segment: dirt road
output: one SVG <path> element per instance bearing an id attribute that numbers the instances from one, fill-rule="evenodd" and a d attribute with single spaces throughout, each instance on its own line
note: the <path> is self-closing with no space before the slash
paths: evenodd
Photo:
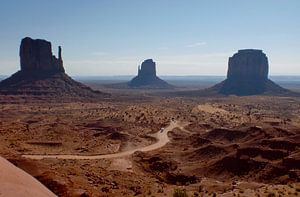
<path id="1" fill-rule="evenodd" d="M 171 121 L 169 126 L 164 129 L 163 131 L 159 131 L 153 135 L 157 140 L 157 142 L 148 146 L 134 149 L 122 152 L 110 154 L 103 155 L 84 155 L 86 156 L 80 155 L 69 154 L 67 155 L 22 155 L 22 157 L 39 160 L 47 158 L 58 159 L 77 159 L 75 160 L 84 159 L 89 159 L 87 160 L 96 159 L 106 159 L 122 157 L 131 155 L 132 154 L 137 151 L 140 151 L 145 152 L 155 150 L 160 148 L 164 146 L 169 142 L 168 133 L 170 131 L 177 127 L 181 128 L 182 126 L 176 121 Z"/>

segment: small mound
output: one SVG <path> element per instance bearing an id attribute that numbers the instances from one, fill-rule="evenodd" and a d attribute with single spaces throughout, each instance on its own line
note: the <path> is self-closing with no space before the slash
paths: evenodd
<path id="1" fill-rule="evenodd" d="M 233 156 L 227 156 L 217 161 L 210 167 L 209 172 L 209 174 L 217 175 L 218 176 L 222 174 L 227 175 L 231 177 L 232 175 L 236 175 L 240 176 L 247 175 L 250 173 L 254 173 L 264 168 L 267 163 L 265 162 L 261 162 L 248 158 L 240 158 Z"/>
<path id="2" fill-rule="evenodd" d="M 110 134 L 107 136 L 107 139 L 116 140 L 127 141 L 129 139 L 129 135 L 118 132 L 114 132 Z"/>
<path id="3" fill-rule="evenodd" d="M 182 174 L 168 173 L 167 173 L 165 177 L 167 183 L 175 185 L 186 185 L 193 184 L 198 182 L 198 178 L 197 177 L 193 175 L 191 176 Z"/>
<path id="4" fill-rule="evenodd" d="M 164 158 L 159 157 L 161 156 L 149 156 L 145 153 L 141 152 L 136 152 L 134 155 L 134 160 L 138 166 L 140 166 L 144 170 L 149 173 L 153 175 L 158 179 L 163 182 L 170 184 L 179 185 L 186 185 L 195 183 L 199 180 L 196 176 L 192 175 L 188 175 L 177 172 L 176 171 L 178 167 L 177 166 L 176 162 L 170 159 Z"/>
<path id="5" fill-rule="evenodd" d="M 242 139 L 248 135 L 246 134 L 248 133 L 237 130 L 233 130 L 217 128 L 218 129 L 214 129 L 204 134 L 203 137 L 210 140 L 224 141 L 229 142 L 233 142 Z"/>
<path id="6" fill-rule="evenodd" d="M 177 165 L 170 161 L 166 161 L 158 160 L 159 161 L 152 162 L 150 163 L 149 168 L 154 171 L 163 172 L 174 170 L 177 168 Z"/>
<path id="7" fill-rule="evenodd" d="M 53 147 L 62 146 L 62 142 L 50 141 L 30 141 L 28 142 L 27 143 L 27 144 L 41 146 L 46 146 Z"/>
<path id="8" fill-rule="evenodd" d="M 144 168 L 148 171 L 153 172 L 162 172 L 173 171 L 177 169 L 177 166 L 175 162 L 171 160 L 167 160 L 162 158 L 158 156 L 155 156 L 147 157 L 145 153 L 135 153 L 135 158 L 138 158 L 138 160 L 140 164 L 144 164 Z"/>
<path id="9" fill-rule="evenodd" d="M 278 149 L 291 151 L 295 151 L 298 146 L 299 148 L 299 143 L 297 143 L 286 140 L 268 139 L 267 140 L 263 140 L 262 143 L 263 146 L 266 146 L 273 149 Z"/>
<path id="10" fill-rule="evenodd" d="M 209 145 L 199 148 L 192 152 L 188 154 L 187 155 L 190 161 L 191 160 L 196 160 L 211 159 L 218 156 L 227 154 L 227 151 L 222 147 L 214 145 Z"/>
<path id="11" fill-rule="evenodd" d="M 101 133 L 105 134 L 106 133 L 110 133 L 118 131 L 120 128 L 121 127 L 117 127 L 113 125 L 106 125 L 108 126 L 101 124 L 103 123 L 90 123 L 83 126 L 87 128 L 88 128 L 97 132 L 97 133 Z"/>
<path id="12" fill-rule="evenodd" d="M 262 180 L 260 181 L 265 181 L 269 182 L 272 181 L 273 183 L 280 184 L 286 184 L 290 182 L 299 182 L 300 180 L 299 175 L 294 171 L 287 168 L 283 166 L 281 166 L 267 165 L 264 170 L 260 173 L 257 175 L 259 175 L 258 179 Z"/>
<path id="13" fill-rule="evenodd" d="M 202 136 L 198 134 L 194 134 L 189 137 L 189 141 L 190 141 L 192 146 L 194 147 L 198 147 L 212 143 L 211 142 L 211 141 L 207 139 L 200 137 Z"/>
<path id="14" fill-rule="evenodd" d="M 282 165 L 290 169 L 298 169 L 299 171 L 300 167 L 300 153 L 298 153 L 300 152 L 296 153 L 292 155 L 291 155 L 288 157 L 283 159 Z"/>
<path id="15" fill-rule="evenodd" d="M 276 160 L 281 159 L 289 155 L 288 154 L 286 151 L 278 150 L 267 149 L 263 149 L 256 147 L 248 147 L 246 148 L 242 148 L 237 150 L 237 154 L 236 154 L 238 158 L 239 158 L 245 155 L 253 158 L 259 156 L 260 156 L 263 158 L 270 160 Z"/>

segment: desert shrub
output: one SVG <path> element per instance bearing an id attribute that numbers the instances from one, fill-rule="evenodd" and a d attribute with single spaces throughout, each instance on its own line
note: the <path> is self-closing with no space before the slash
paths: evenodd
<path id="1" fill-rule="evenodd" d="M 186 194 L 186 190 L 176 189 L 175 188 L 173 195 L 173 197 L 188 197 L 187 192 Z"/>
<path id="2" fill-rule="evenodd" d="M 275 197 L 276 196 L 275 193 L 270 193 L 269 192 L 268 197 Z"/>

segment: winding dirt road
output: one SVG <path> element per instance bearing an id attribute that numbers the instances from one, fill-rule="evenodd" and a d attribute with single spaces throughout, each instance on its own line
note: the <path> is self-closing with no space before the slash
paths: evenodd
<path id="1" fill-rule="evenodd" d="M 157 142 L 148 146 L 134 149 L 122 152 L 110 154 L 100 155 L 85 155 L 87 156 L 81 155 L 68 154 L 64 155 L 22 155 L 22 157 L 38 160 L 49 158 L 52 159 L 76 159 L 74 160 L 86 159 L 90 160 L 95 159 L 106 159 L 122 157 L 132 155 L 134 152 L 139 151 L 145 152 L 155 150 L 160 148 L 164 146 L 170 141 L 168 137 L 168 132 L 173 130 L 173 129 L 177 127 L 180 128 L 184 127 L 177 122 L 177 121 L 171 121 L 169 126 L 165 128 L 162 132 L 160 131 L 159 131 L 153 135 L 157 140 Z"/>

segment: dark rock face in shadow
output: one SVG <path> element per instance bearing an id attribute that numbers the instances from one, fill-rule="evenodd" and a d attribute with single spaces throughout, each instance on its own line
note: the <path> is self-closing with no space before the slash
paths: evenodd
<path id="1" fill-rule="evenodd" d="M 235 95 L 242 96 L 263 94 L 265 93 L 278 95 L 291 93 L 291 92 L 281 87 L 268 79 L 269 66 L 267 57 L 262 50 L 248 49 L 243 50 L 239 50 L 236 54 L 229 58 L 228 67 L 227 79 L 211 88 L 210 90 L 213 90 L 224 95 Z"/>
<path id="2" fill-rule="evenodd" d="M 138 75 L 131 80 L 128 84 L 129 87 L 136 88 L 172 88 L 172 86 L 163 80 L 156 76 L 156 64 L 152 59 L 148 59 L 144 61 L 141 66 L 138 67 Z"/>
<path id="3" fill-rule="evenodd" d="M 146 60 L 142 63 L 141 67 L 138 68 L 138 76 L 145 78 L 150 77 L 148 78 L 152 78 L 156 77 L 156 64 L 152 59 L 148 59 Z"/>
<path id="4" fill-rule="evenodd" d="M 20 49 L 20 64 L 21 70 L 17 72 L 10 77 L 0 82 L 0 95 L 14 95 L 37 96 L 41 96 L 61 98 L 66 97 L 72 98 L 74 97 L 97 98 L 101 95 L 106 95 L 101 92 L 92 90 L 92 89 L 74 80 L 66 74 L 63 66 L 62 51 L 61 47 L 58 48 L 58 59 L 52 53 L 51 43 L 45 40 L 38 39 L 36 40 L 27 37 L 22 39 Z"/>
<path id="5" fill-rule="evenodd" d="M 59 72 L 65 72 L 63 67 L 63 63 L 61 55 L 62 50 L 60 46 L 59 47 L 58 54 L 59 58 L 57 58 L 52 54 L 52 50 L 51 43 L 45 40 L 37 39 L 35 40 L 28 37 L 22 39 L 20 49 L 20 59 L 21 71 L 37 71 L 54 72 L 52 73 Z"/>
<path id="6" fill-rule="evenodd" d="M 268 74 L 269 68 L 268 59 L 266 55 L 261 51 L 263 50 L 245 49 L 247 50 L 239 50 L 238 53 L 234 54 L 233 56 L 229 58 L 228 68 L 227 79 L 232 80 L 256 80 L 260 81 L 269 79 L 268 78 Z"/>

